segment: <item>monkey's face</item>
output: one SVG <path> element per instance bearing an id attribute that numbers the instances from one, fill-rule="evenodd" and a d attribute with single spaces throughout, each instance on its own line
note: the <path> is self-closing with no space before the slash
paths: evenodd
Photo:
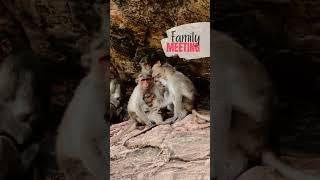
<path id="1" fill-rule="evenodd" d="M 110 103 L 114 105 L 116 108 L 120 106 L 121 98 L 121 89 L 120 84 L 116 81 L 111 81 L 110 84 Z"/>
<path id="2" fill-rule="evenodd" d="M 164 77 L 163 78 L 164 74 L 164 69 L 160 66 L 162 65 L 155 64 L 152 68 L 152 77 L 157 81 L 159 81 L 159 79 L 163 79 Z"/>
<path id="3" fill-rule="evenodd" d="M 150 70 L 151 69 L 151 65 L 146 63 L 145 65 L 144 63 L 144 67 L 146 70 Z"/>
<path id="4" fill-rule="evenodd" d="M 151 77 L 147 76 L 148 77 L 140 77 L 139 80 L 139 84 L 142 89 L 142 90 L 146 91 L 150 89 L 151 89 L 151 88 L 153 85 L 153 79 Z"/>
<path id="5" fill-rule="evenodd" d="M 36 114 L 34 112 L 34 103 L 35 98 L 32 84 L 33 82 L 33 73 L 26 71 L 21 71 L 9 65 L 3 64 L 0 69 L 0 131 L 12 137 L 18 144 L 22 144 L 28 139 L 31 134 L 32 130 L 31 125 L 36 118 Z"/>

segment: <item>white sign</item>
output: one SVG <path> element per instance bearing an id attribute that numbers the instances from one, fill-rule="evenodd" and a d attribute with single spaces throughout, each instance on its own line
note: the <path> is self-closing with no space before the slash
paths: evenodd
<path id="1" fill-rule="evenodd" d="M 161 40 L 162 47 L 167 57 L 170 57 L 178 55 L 180 57 L 188 60 L 193 59 L 197 59 L 206 57 L 210 57 L 210 22 L 198 22 L 194 23 L 186 24 L 174 27 L 166 31 L 167 37 Z"/>

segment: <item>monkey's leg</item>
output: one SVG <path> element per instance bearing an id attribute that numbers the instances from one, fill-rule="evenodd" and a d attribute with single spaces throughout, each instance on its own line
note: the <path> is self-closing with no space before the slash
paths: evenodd
<path id="1" fill-rule="evenodd" d="M 182 99 L 183 97 L 181 95 L 177 95 L 177 97 L 176 95 L 173 102 L 174 104 L 174 117 L 178 119 L 176 120 L 181 120 L 187 115 L 187 111 L 183 108 Z"/>
<path id="2" fill-rule="evenodd" d="M 259 123 L 268 121 L 270 117 L 272 101 L 272 93 L 271 95 L 272 89 L 269 87 L 250 87 L 250 88 L 240 83 L 243 81 L 239 81 L 236 87 L 234 87 L 234 91 L 237 93 L 233 93 L 233 103 L 235 107 L 241 111 L 241 112 L 246 114 L 252 119 Z M 263 94 L 260 92 L 264 92 Z"/>
<path id="3" fill-rule="evenodd" d="M 223 96 L 226 92 L 222 91 L 216 99 L 216 120 L 214 124 L 214 132 L 213 139 L 214 147 L 213 152 L 214 156 L 213 161 L 214 171 L 214 176 L 216 176 L 218 180 L 234 180 L 235 177 L 238 176 L 241 171 L 240 169 L 242 162 L 245 162 L 240 152 L 232 148 L 232 137 L 230 130 L 232 110 L 232 106 L 229 99 L 227 95 Z M 242 161 L 237 161 L 237 159 Z"/>
<path id="4" fill-rule="evenodd" d="M 156 126 L 159 125 L 169 124 L 164 122 L 163 123 L 163 119 L 161 115 L 158 111 L 153 111 L 155 112 L 147 113 L 147 118 L 151 120 L 151 121 L 155 123 L 156 124 L 152 124 L 152 126 L 146 126 L 145 129 L 127 138 L 126 139 L 123 143 L 124 146 L 128 140 L 139 135 L 144 133 L 150 130 Z"/>

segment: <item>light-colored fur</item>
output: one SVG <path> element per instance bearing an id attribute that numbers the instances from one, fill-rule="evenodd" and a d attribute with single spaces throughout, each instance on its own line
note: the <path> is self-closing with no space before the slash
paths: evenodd
<path id="1" fill-rule="evenodd" d="M 72 99 L 66 110 L 58 130 L 56 146 L 58 163 L 61 169 L 64 170 L 73 165 L 72 160 L 77 163 L 81 162 L 83 166 L 90 173 L 89 179 L 102 179 L 106 173 L 106 161 L 105 156 L 106 148 L 105 146 L 107 133 L 106 128 L 107 125 L 104 119 L 105 107 L 104 101 L 105 97 L 105 85 L 104 76 L 99 72 L 101 68 L 97 62 L 91 69 L 89 73 L 80 83 L 76 90 Z M 66 173 L 75 173 L 82 170 L 77 167 L 73 172 L 70 171 Z M 67 174 L 67 177 L 78 177 L 71 174 Z"/>
<path id="2" fill-rule="evenodd" d="M 193 103 L 195 96 L 196 90 L 191 80 L 186 76 L 182 73 L 178 71 L 168 63 L 162 65 L 159 60 L 152 68 L 152 75 L 155 79 L 159 81 L 165 86 L 166 86 L 169 92 L 167 96 L 166 100 L 161 107 L 166 107 L 173 102 L 174 108 L 174 117 L 180 119 L 184 118 L 189 111 L 190 113 L 193 108 Z"/>

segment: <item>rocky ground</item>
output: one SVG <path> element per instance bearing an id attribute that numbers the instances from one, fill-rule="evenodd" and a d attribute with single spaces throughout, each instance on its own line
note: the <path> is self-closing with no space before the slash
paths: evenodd
<path id="1" fill-rule="evenodd" d="M 210 178 L 210 123 L 200 124 L 194 119 L 192 113 L 182 120 L 170 125 L 160 125 L 143 134 L 128 140 L 124 146 L 123 143 L 124 138 L 115 145 L 110 147 L 111 179 L 146 180 L 150 179 L 159 180 L 202 180 Z M 113 125 L 110 130 L 111 136 L 115 135 L 125 129 L 129 123 L 128 121 L 120 124 Z M 139 130 L 135 130 L 127 135 L 126 137 L 141 131 Z"/>

